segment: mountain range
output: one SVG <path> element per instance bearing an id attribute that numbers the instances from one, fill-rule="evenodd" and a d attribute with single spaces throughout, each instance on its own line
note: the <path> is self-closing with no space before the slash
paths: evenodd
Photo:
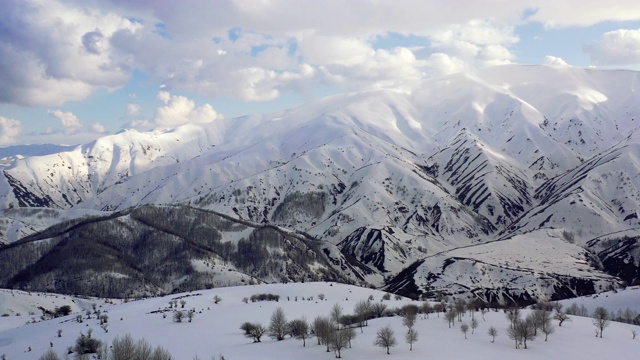
<path id="1" fill-rule="evenodd" d="M 0 286 L 16 288 L 112 297 L 163 293 L 249 281 L 335 280 L 369 285 L 410 296 L 471 292 L 490 302 L 530 302 L 540 298 L 567 298 L 640 283 L 640 84 L 640 72 L 544 66 L 507 65 L 487 68 L 473 74 L 454 74 L 426 80 L 412 91 L 377 90 L 327 97 L 291 110 L 183 126 L 167 131 L 142 132 L 127 130 L 80 146 L 11 159 L 0 175 Z"/>

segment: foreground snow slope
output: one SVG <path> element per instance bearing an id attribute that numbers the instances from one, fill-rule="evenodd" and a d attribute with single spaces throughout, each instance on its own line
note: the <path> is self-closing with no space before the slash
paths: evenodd
<path id="1" fill-rule="evenodd" d="M 101 310 L 109 314 L 109 333 L 104 333 L 94 318 L 77 324 L 75 315 L 0 331 L 0 354 L 6 354 L 7 359 L 35 359 L 47 350 L 51 341 L 55 351 L 62 356 L 80 333 L 92 328 L 94 337 L 107 341 L 127 333 L 136 338 L 144 338 L 154 345 L 160 345 L 170 350 L 175 359 L 191 359 L 196 355 L 203 359 L 222 354 L 227 359 L 334 359 L 334 353 L 326 353 L 324 346 L 318 346 L 315 338 L 308 339 L 306 348 L 300 340 L 288 338 L 280 342 L 264 337 L 262 343 L 254 343 L 242 335 L 239 326 L 246 321 L 267 323 L 274 309 L 282 307 L 289 320 L 303 316 L 310 321 L 318 315 L 326 316 L 334 304 L 341 306 L 346 313 L 351 312 L 355 303 L 373 294 L 375 302 L 381 301 L 383 293 L 379 291 L 333 283 L 291 283 L 222 288 L 130 302 L 118 305 L 98 304 Z M 391 357 L 399 359 L 435 358 L 440 359 L 476 358 L 487 359 L 586 359 L 634 358 L 640 344 L 640 339 L 632 340 L 630 329 L 640 329 L 626 324 L 613 323 L 605 330 L 603 339 L 594 339 L 594 329 L 589 318 L 573 317 L 548 338 L 547 342 L 540 338 L 528 343 L 529 350 L 516 350 L 506 334 L 507 321 L 503 313 L 491 311 L 485 315 L 485 321 L 478 312 L 479 328 L 465 340 L 457 325 L 449 330 L 446 321 L 432 313 L 428 319 L 418 318 L 416 325 L 420 337 L 411 352 L 403 337 L 404 331 L 400 317 L 373 319 L 361 334 L 358 330 L 351 349 L 345 349 L 341 355 L 347 359 L 389 359 L 384 350 L 373 345 L 377 330 L 389 324 L 393 327 L 399 344 L 391 350 Z M 185 299 L 187 308 L 195 308 L 197 313 L 192 323 L 173 323 L 169 311 L 167 318 L 153 312 L 167 308 L 170 299 Z M 280 295 L 280 302 L 243 303 L 242 299 L 258 293 L 271 293 Z M 413 302 L 406 299 L 384 301 L 390 308 Z M 489 326 L 495 326 L 499 333 L 494 344 L 486 333 Z M 218 305 L 213 302 L 214 294 L 223 299 Z M 636 288 L 631 296 L 638 300 L 640 293 Z M 58 329 L 63 329 L 62 338 L 55 337 Z M 319 301 L 318 294 L 325 294 L 325 301 Z M 468 314 L 462 320 L 469 325 L 470 319 Z M 0 317 L 0 324 L 9 320 Z M 30 346 L 33 352 L 26 352 Z"/>

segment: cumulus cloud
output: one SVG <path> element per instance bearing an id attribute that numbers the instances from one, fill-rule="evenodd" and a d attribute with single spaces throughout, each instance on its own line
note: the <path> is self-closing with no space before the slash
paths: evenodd
<path id="1" fill-rule="evenodd" d="M 170 89 L 192 91 L 212 97 L 232 97 L 246 101 L 267 101 L 278 97 L 283 91 L 307 89 L 319 83 L 344 86 L 351 88 L 392 85 L 420 77 L 433 65 L 432 71 L 444 72 L 516 61 L 510 47 L 518 41 L 512 27 L 531 22 L 538 22 L 550 27 L 585 26 L 608 20 L 639 20 L 640 10 L 637 1 L 621 0 L 614 6 L 599 0 L 534 0 L 526 2 L 497 0 L 475 1 L 405 0 L 374 2 L 369 0 L 277 1 L 191 0 L 188 6 L 178 1 L 141 1 L 119 0 L 92 1 L 70 0 L 6 0 L 0 13 L 0 102 L 41 106 L 59 106 L 66 101 L 86 98 L 97 89 L 115 89 L 126 84 L 134 69 L 143 72 Z M 428 53 L 419 55 L 412 48 L 380 49 L 373 47 L 374 39 L 390 33 L 419 36 L 433 44 Z M 614 55 L 591 56 L 602 62 Z M 598 53 L 613 52 L 602 47 Z"/>
<path id="2" fill-rule="evenodd" d="M 101 134 L 105 134 L 106 133 L 106 129 L 104 125 L 100 123 L 95 123 L 91 125 L 91 131 L 95 133 Z"/>
<path id="3" fill-rule="evenodd" d="M 183 96 L 172 95 L 166 91 L 160 91 L 157 95 L 157 99 L 164 103 L 164 106 L 157 108 L 155 114 L 154 121 L 157 128 L 170 128 L 189 123 L 203 123 L 213 121 L 222 117 L 213 108 L 210 104 L 205 104 L 197 108 L 194 101 Z"/>
<path id="4" fill-rule="evenodd" d="M 621 29 L 603 34 L 601 38 L 597 40 L 595 44 L 583 46 L 584 51 L 589 54 L 592 62 L 597 65 L 625 65 L 640 64 L 640 29 Z"/>
<path id="5" fill-rule="evenodd" d="M 79 120 L 73 113 L 69 112 L 64 112 L 58 109 L 56 110 L 48 110 L 47 113 L 60 120 L 61 125 L 65 134 L 75 134 L 79 132 L 83 126 L 83 124 Z"/>
<path id="6" fill-rule="evenodd" d="M 518 42 L 518 37 L 514 35 L 514 29 L 510 26 L 500 26 L 488 20 L 472 20 L 465 24 L 455 24 L 450 26 L 445 30 L 434 33 L 431 37 L 435 47 L 441 53 L 447 54 L 459 61 L 463 61 L 472 67 L 476 66 L 506 64 L 511 62 L 516 58 L 508 47 Z"/>
<path id="7" fill-rule="evenodd" d="M 548 55 L 544 58 L 543 64 L 545 65 L 556 66 L 569 66 L 569 64 L 565 62 L 562 58 L 554 56 Z"/>
<path id="8" fill-rule="evenodd" d="M 126 114 L 129 116 L 134 116 L 139 115 L 141 111 L 141 107 L 137 104 L 133 103 L 129 103 L 127 106 Z"/>
<path id="9" fill-rule="evenodd" d="M 57 106 L 69 100 L 81 100 L 99 88 L 116 88 L 126 83 L 129 76 L 129 69 L 122 63 L 113 60 L 108 38 L 116 31 L 123 28 L 134 29 L 138 26 L 124 17 L 95 9 L 90 11 L 57 1 L 27 0 L 22 1 L 10 0 L 3 2 L 3 9 L 0 13 L 0 79 L 3 85 L 0 91 L 0 102 L 12 103 L 31 106 Z"/>
<path id="10" fill-rule="evenodd" d="M 447 74 L 461 72 L 468 70 L 468 65 L 462 60 L 456 57 L 452 56 L 442 53 L 435 53 L 430 55 L 427 61 L 428 65 L 438 74 Z"/>
<path id="11" fill-rule="evenodd" d="M 6 145 L 10 144 L 15 143 L 22 130 L 22 125 L 20 121 L 0 116 L 0 145 Z"/>

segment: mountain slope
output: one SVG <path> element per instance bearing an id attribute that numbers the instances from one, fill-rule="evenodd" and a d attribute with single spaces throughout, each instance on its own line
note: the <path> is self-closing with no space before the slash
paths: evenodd
<path id="1" fill-rule="evenodd" d="M 499 247 L 499 243 L 554 229 L 548 237 L 572 243 L 568 254 L 583 248 L 594 261 L 586 266 L 602 277 L 607 270 L 619 278 L 606 278 L 607 286 L 635 280 L 602 264 L 622 261 L 624 250 L 614 261 L 604 247 L 589 246 L 591 239 L 627 230 L 636 239 L 640 201 L 640 141 L 637 135 L 640 124 L 640 85 L 638 72 L 531 66 L 499 66 L 472 74 L 456 74 L 428 80 L 409 93 L 381 90 L 330 97 L 288 111 L 179 127 L 170 131 L 145 133 L 130 130 L 55 154 L 24 158 L 4 167 L 0 179 L 0 203 L 4 209 L 0 230 L 4 243 L 11 243 L 61 221 L 90 215 L 101 217 L 147 205 L 178 205 L 210 211 L 261 226 L 273 226 L 317 240 L 331 258 L 345 265 L 346 278 L 380 285 L 401 273 L 412 273 L 418 261 L 444 280 L 432 282 L 442 291 L 449 291 L 454 282 L 439 270 L 441 263 L 428 261 L 433 255 L 484 244 Z M 574 296 L 576 287 L 566 283 L 572 274 L 557 266 L 555 293 Z M 530 296 L 541 281 L 534 275 L 522 285 Z M 139 233 L 148 224 L 122 223 Z M 261 275 L 269 281 L 279 277 L 282 273 L 272 272 Z M 33 208 L 37 221 L 30 221 L 26 208 Z M 42 208 L 56 210 L 45 217 Z"/>

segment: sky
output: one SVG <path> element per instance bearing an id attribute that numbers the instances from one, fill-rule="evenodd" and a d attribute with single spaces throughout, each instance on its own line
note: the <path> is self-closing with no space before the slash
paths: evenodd
<path id="1" fill-rule="evenodd" d="M 531 64 L 640 70 L 640 3 L 636 0 L 448 0 L 65 0 L 0 0 L 0 147 L 22 144 L 82 144 L 127 128 L 160 131 L 188 123 L 201 123 L 294 107 L 322 96 L 387 87 L 407 91 L 427 78 L 503 64 Z"/>

